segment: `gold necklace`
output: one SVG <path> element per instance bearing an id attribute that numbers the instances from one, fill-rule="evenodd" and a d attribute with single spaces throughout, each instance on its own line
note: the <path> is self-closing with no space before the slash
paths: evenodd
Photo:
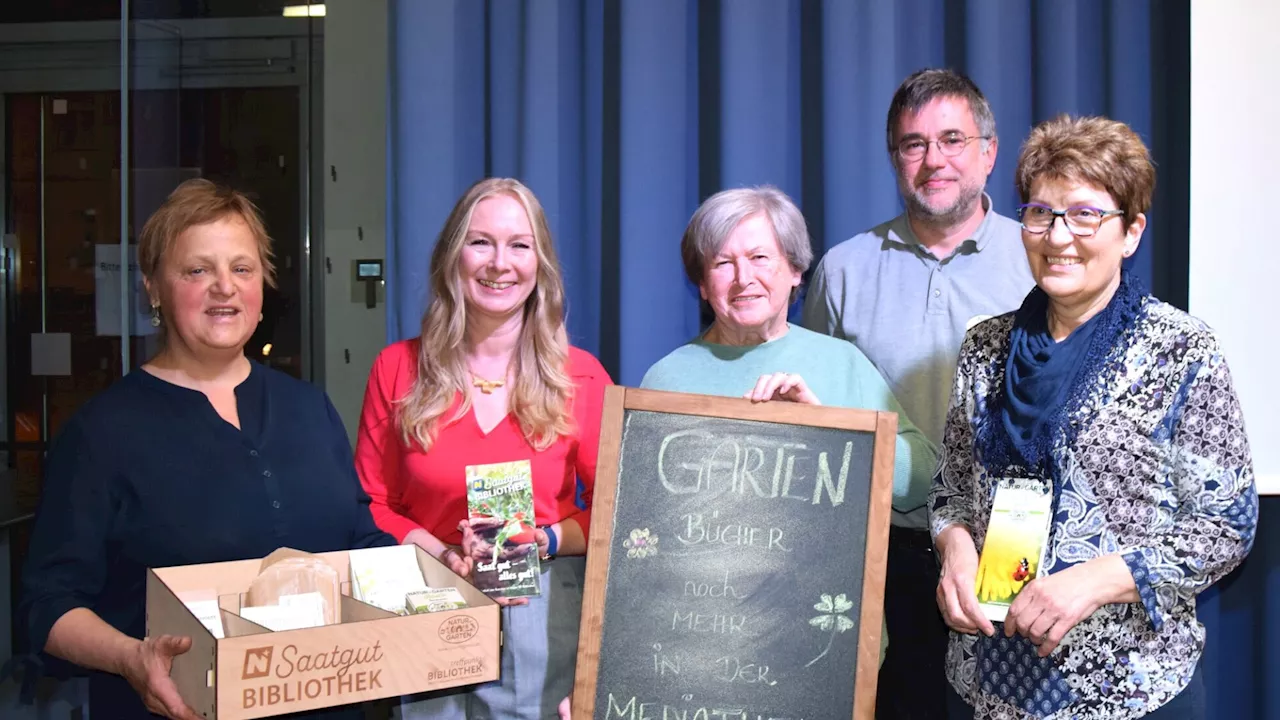
<path id="1" fill-rule="evenodd" d="M 497 388 L 501 387 L 505 384 L 505 380 L 489 380 L 472 373 L 473 377 L 473 385 L 478 388 L 485 394 L 491 394 Z"/>

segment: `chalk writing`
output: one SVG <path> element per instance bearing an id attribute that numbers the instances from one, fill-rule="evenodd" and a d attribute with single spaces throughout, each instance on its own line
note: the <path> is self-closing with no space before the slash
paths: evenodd
<path id="1" fill-rule="evenodd" d="M 591 717 L 613 720 L 800 720 L 852 716 L 859 619 L 856 603 L 861 587 L 873 435 L 839 429 L 628 410 L 614 485 L 596 491 L 614 495 L 606 600 Z"/>
<path id="2" fill-rule="evenodd" d="M 669 434 L 662 440 L 658 454 L 658 471 L 661 484 L 672 494 L 727 491 L 739 494 L 750 492 L 759 498 L 782 498 L 806 501 L 816 505 L 822 502 L 824 493 L 829 504 L 836 507 L 844 502 L 852 452 L 852 442 L 844 443 L 839 474 L 833 478 L 827 451 L 818 452 L 812 476 L 805 476 L 795 469 L 797 458 L 813 462 L 812 456 L 797 454 L 807 448 L 805 444 L 759 438 L 719 437 L 702 429 L 688 429 Z M 800 487 L 809 477 L 812 484 L 811 493 L 793 494 L 793 485 Z"/>
<path id="3" fill-rule="evenodd" d="M 607 720 L 613 718 L 628 720 L 806 720 L 801 716 L 778 715 L 751 710 L 740 707 L 712 707 L 702 706 L 682 707 L 659 701 L 642 701 L 634 696 L 617 697 L 613 692 L 608 692 L 604 716 Z"/>
<path id="4" fill-rule="evenodd" d="M 684 612 L 675 610 L 670 629 L 696 633 L 721 634 L 735 634 L 742 633 L 747 619 L 745 615 L 734 615 L 728 614 Z"/>
<path id="5" fill-rule="evenodd" d="M 727 682 L 743 682 L 747 684 L 754 684 L 759 683 L 772 686 L 778 684 L 773 680 L 769 678 L 769 666 L 750 662 L 745 662 L 739 658 L 731 656 L 723 656 L 715 660 L 715 678 Z"/>
<path id="6" fill-rule="evenodd" d="M 693 580 L 685 580 L 683 596 L 719 598 L 728 598 L 739 599 L 743 598 L 729 582 L 729 572 L 725 570 L 723 581 L 717 581 L 713 583 L 698 582 Z"/>
<path id="7" fill-rule="evenodd" d="M 783 544 L 783 529 L 774 527 L 757 527 L 730 521 L 719 521 L 719 511 L 713 511 L 709 516 L 703 513 L 690 513 L 679 516 L 681 530 L 676 539 L 686 546 L 706 543 L 715 545 L 760 547 L 768 551 L 779 550 L 786 552 L 792 551 Z"/>
<path id="8" fill-rule="evenodd" d="M 662 646 L 656 642 L 653 647 L 655 651 L 653 655 L 654 671 L 657 676 L 662 677 L 669 674 L 674 675 L 679 675 L 680 671 L 680 658 L 666 656 L 661 654 Z"/>

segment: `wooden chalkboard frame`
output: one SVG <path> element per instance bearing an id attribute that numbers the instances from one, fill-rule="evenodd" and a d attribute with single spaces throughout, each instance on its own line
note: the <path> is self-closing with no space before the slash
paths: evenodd
<path id="1" fill-rule="evenodd" d="M 601 642 L 604 627 L 606 594 L 613 535 L 618 476 L 625 412 L 634 410 L 808 426 L 874 433 L 872 468 L 854 696 L 853 720 L 873 720 L 875 712 L 893 477 L 897 417 L 896 413 L 781 402 L 754 403 L 745 399 L 611 386 L 606 388 L 597 465 L 572 707 L 572 720 L 591 720 L 594 716 Z"/>

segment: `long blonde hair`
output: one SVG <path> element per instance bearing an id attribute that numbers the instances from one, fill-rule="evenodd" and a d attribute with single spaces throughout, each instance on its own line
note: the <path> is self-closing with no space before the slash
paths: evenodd
<path id="1" fill-rule="evenodd" d="M 465 358 L 466 340 L 466 304 L 459 267 L 461 253 L 474 209 L 481 200 L 499 194 L 510 194 L 524 206 L 534 232 L 534 246 L 537 262 L 535 288 L 526 301 L 515 358 L 515 380 L 508 401 L 527 441 L 538 451 L 549 447 L 557 438 L 575 432 L 569 408 L 573 386 L 566 368 L 569 346 L 563 315 L 565 294 L 560 269 L 543 208 L 532 192 L 518 180 L 507 178 L 487 178 L 471 186 L 456 203 L 437 239 L 430 263 L 431 298 L 422 320 L 417 377 L 409 392 L 399 400 L 398 420 L 405 445 L 416 443 L 425 451 L 430 449 L 442 425 L 440 420 L 459 392 L 463 399 L 456 413 L 443 424 L 455 423 L 470 410 L 469 371 Z"/>

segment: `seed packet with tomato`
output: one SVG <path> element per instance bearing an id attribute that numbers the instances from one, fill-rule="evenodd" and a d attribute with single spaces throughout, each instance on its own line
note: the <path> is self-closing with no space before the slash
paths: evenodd
<path id="1" fill-rule="evenodd" d="M 508 597 L 521 597 L 539 595 L 540 560 L 536 542 L 531 463 L 527 460 L 466 466 L 469 523 L 476 540 L 466 550 L 476 563 L 472 578 L 476 587 L 487 594 Z"/>

